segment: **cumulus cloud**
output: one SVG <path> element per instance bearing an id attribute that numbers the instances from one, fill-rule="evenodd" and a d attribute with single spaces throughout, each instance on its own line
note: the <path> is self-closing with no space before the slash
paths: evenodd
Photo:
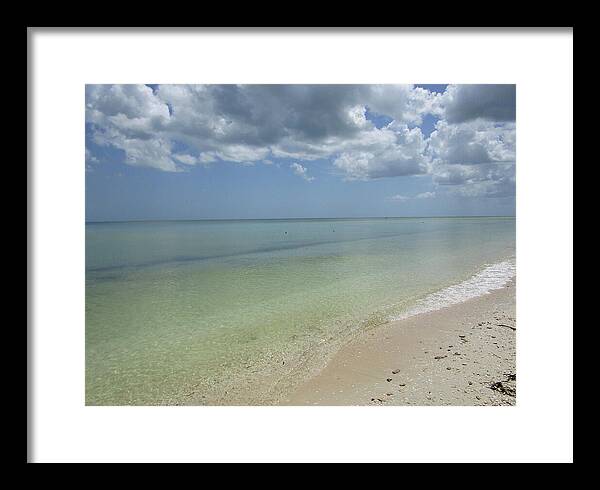
<path id="1" fill-rule="evenodd" d="M 334 161 L 334 166 L 343 171 L 348 180 L 363 180 L 377 178 L 416 175 L 427 173 L 428 157 L 425 153 L 426 147 L 426 141 L 419 127 L 410 129 L 406 124 L 399 124 L 394 122 L 382 129 L 374 129 L 370 131 L 370 140 L 365 141 L 367 135 L 363 135 L 363 139 L 359 139 L 353 143 L 349 143 L 346 150 L 340 153 Z"/>
<path id="2" fill-rule="evenodd" d="M 394 195 L 389 198 L 391 201 L 401 202 L 404 202 L 410 200 L 410 197 L 404 195 L 398 194 Z"/>
<path id="3" fill-rule="evenodd" d="M 196 165 L 199 161 L 197 157 L 187 154 L 174 154 L 173 157 L 178 161 L 184 164 L 189 165 Z"/>
<path id="4" fill-rule="evenodd" d="M 497 179 L 490 179 L 463 185 L 455 189 L 454 193 L 466 197 L 506 198 L 507 197 L 513 197 L 515 194 L 515 180 L 514 176 L 508 176 Z"/>
<path id="5" fill-rule="evenodd" d="M 91 164 L 98 163 L 99 161 L 92 153 L 87 147 L 85 150 L 85 160 L 86 164 Z"/>
<path id="6" fill-rule="evenodd" d="M 516 128 L 513 122 L 492 122 L 478 119 L 470 122 L 451 124 L 444 120 L 437 121 L 436 128 L 429 138 L 427 151 L 430 157 L 429 171 L 436 185 L 443 186 L 450 193 L 466 197 L 506 197 L 515 196 Z"/>
<path id="7" fill-rule="evenodd" d="M 315 181 L 314 177 L 308 175 L 308 171 L 307 168 L 298 163 L 294 163 L 289 166 L 293 169 L 294 174 L 300 177 L 309 182 Z"/>
<path id="8" fill-rule="evenodd" d="M 515 121 L 516 111 L 516 85 L 450 85 L 439 101 L 444 118 L 450 123 L 459 123 L 480 118 L 492 121 Z"/>
<path id="9" fill-rule="evenodd" d="M 98 157 L 97 159 L 87 147 L 85 150 L 85 168 L 86 172 L 92 172 L 94 169 L 94 165 L 98 163 L 99 163 Z"/>
<path id="10" fill-rule="evenodd" d="M 121 150 L 124 164 L 149 167 L 168 172 L 184 171 L 195 165 L 212 165 L 224 161 L 247 165 L 276 162 L 281 159 L 296 161 L 292 168 L 296 174 L 310 181 L 302 162 L 326 160 L 344 180 L 365 180 L 430 174 L 434 184 L 465 196 L 485 195 L 498 196 L 514 193 L 515 127 L 515 85 L 451 85 L 442 95 L 411 85 L 163 85 L 153 88 L 142 85 L 91 85 L 86 87 L 86 120 L 89 138 L 97 145 Z M 427 114 L 438 119 L 433 133 L 427 138 L 419 127 Z M 391 123 L 376 127 L 368 114 L 383 116 Z"/>
<path id="11" fill-rule="evenodd" d="M 336 158 L 344 153 L 349 159 L 367 153 L 386 161 L 380 167 L 363 175 L 404 175 L 413 171 L 422 172 L 421 163 L 410 146 L 415 144 L 405 125 L 420 123 L 423 115 L 433 107 L 437 94 L 407 85 L 163 85 L 154 90 L 142 85 L 92 85 L 86 89 L 86 122 L 91 125 L 95 143 L 123 150 L 127 164 L 148 166 L 168 171 L 178 170 L 179 164 L 190 165 L 191 159 L 212 156 L 212 161 L 220 160 L 241 163 L 252 163 L 273 158 L 291 158 L 309 161 L 321 158 Z M 378 129 L 365 116 L 367 109 L 392 117 L 399 129 Z M 183 144 L 191 150 L 183 160 L 172 153 L 174 149 Z"/>
<path id="12" fill-rule="evenodd" d="M 163 136 L 162 130 L 169 121 L 169 110 L 166 105 L 157 100 L 151 88 L 141 85 L 92 85 L 86 87 L 86 122 L 93 126 L 93 141 L 100 146 L 110 146 L 123 151 L 125 163 L 136 166 L 148 166 L 167 171 L 177 171 L 177 166 L 172 155 L 172 140 Z"/>
<path id="13" fill-rule="evenodd" d="M 441 97 L 440 95 L 418 87 L 414 87 L 410 85 L 364 85 L 361 92 L 363 101 L 369 108 L 373 112 L 391 117 L 396 121 L 416 124 L 420 124 L 424 114 L 433 113 L 439 113 Z"/>
<path id="14" fill-rule="evenodd" d="M 436 197 L 436 193 L 429 191 L 427 192 L 420 193 L 412 197 L 404 195 L 398 194 L 392 196 L 387 199 L 398 202 L 405 202 L 414 199 L 430 199 Z"/>
<path id="15" fill-rule="evenodd" d="M 508 162 L 515 161 L 515 136 L 516 132 L 514 123 L 502 124 L 485 122 L 481 121 L 458 124 L 451 124 L 441 119 L 436 125 L 436 130 L 430 135 L 428 150 L 434 161 L 447 164 L 461 164 L 465 165 L 495 162 Z"/>
<path id="16" fill-rule="evenodd" d="M 433 182 L 451 194 L 467 197 L 509 197 L 515 195 L 515 163 L 507 164 L 488 164 L 476 166 L 458 165 L 436 167 L 433 171 Z"/>

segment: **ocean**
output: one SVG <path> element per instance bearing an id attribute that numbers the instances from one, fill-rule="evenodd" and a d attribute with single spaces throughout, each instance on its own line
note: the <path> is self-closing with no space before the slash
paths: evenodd
<path id="1" fill-rule="evenodd" d="M 174 221 L 98 223 L 86 223 L 86 405 L 242 405 L 273 404 L 309 376 L 318 371 L 341 345 L 368 330 L 395 319 L 447 306 L 501 287 L 515 274 L 515 218 L 506 217 L 468 217 L 462 218 L 403 218 Z"/>

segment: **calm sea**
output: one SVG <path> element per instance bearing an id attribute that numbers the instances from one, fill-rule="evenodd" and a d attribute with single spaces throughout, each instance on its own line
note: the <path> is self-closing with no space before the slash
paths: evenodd
<path id="1" fill-rule="evenodd" d="M 393 319 L 445 306 L 502 286 L 515 272 L 515 218 L 390 218 L 386 219 L 333 219 L 87 223 L 86 228 L 86 401 L 87 405 L 246 404 L 276 403 L 284 392 L 323 366 L 332 353 L 351 337 Z"/>

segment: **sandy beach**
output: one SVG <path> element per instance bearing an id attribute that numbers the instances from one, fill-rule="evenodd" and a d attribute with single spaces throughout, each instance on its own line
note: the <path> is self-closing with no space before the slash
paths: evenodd
<path id="1" fill-rule="evenodd" d="M 341 349 L 320 373 L 302 384 L 283 401 L 284 405 L 516 405 L 516 349 L 515 280 L 503 288 L 456 305 L 393 322 L 366 333 Z"/>
<path id="2" fill-rule="evenodd" d="M 367 351 L 378 359 L 390 347 L 417 359 L 421 355 L 410 338 L 397 337 L 391 345 L 379 333 L 394 330 L 391 319 L 437 310 L 502 287 L 515 275 L 514 217 L 455 217 L 451 218 L 408 218 L 249 220 L 93 223 L 86 225 L 86 363 L 86 405 L 277 405 L 306 400 L 294 397 L 303 384 L 324 372 L 338 352 L 343 357 L 349 345 L 360 345 L 362 337 L 373 341 L 374 348 L 348 354 L 348 368 L 361 358 L 371 366 Z M 443 321 L 456 310 L 447 310 L 440 317 L 442 326 L 402 324 L 397 331 L 432 332 L 434 339 L 442 339 Z M 478 308 L 469 302 L 466 313 Z"/>

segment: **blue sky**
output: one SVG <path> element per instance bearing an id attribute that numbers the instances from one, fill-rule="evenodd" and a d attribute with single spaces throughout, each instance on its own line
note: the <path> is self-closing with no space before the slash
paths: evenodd
<path id="1" fill-rule="evenodd" d="M 270 86 L 96 85 L 86 87 L 86 221 L 162 219 L 199 219 L 325 217 L 484 215 L 513 215 L 515 211 L 515 160 L 514 85 L 293 86 Z"/>

